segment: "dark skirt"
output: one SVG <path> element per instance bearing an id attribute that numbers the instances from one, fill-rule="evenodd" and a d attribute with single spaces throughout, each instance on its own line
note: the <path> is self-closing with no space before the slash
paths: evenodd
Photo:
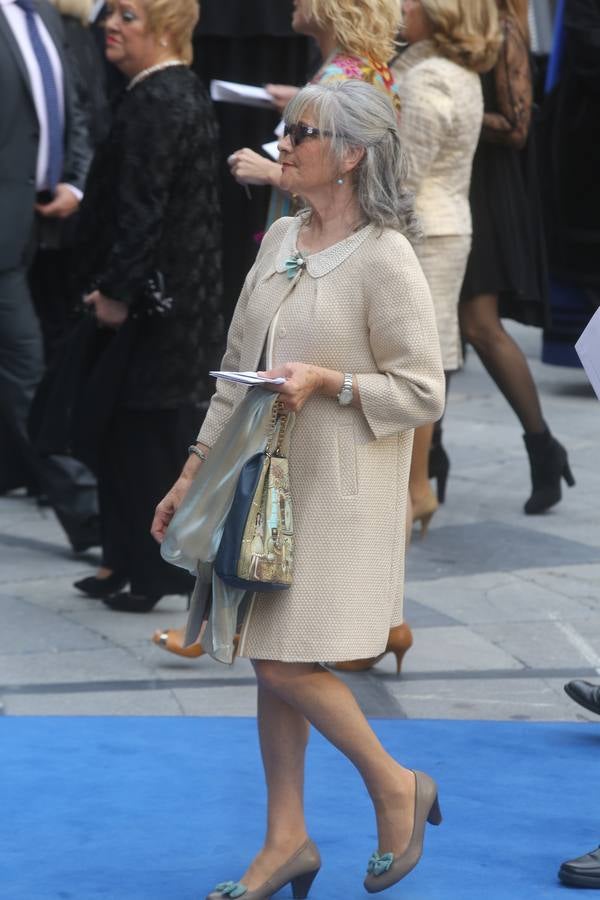
<path id="1" fill-rule="evenodd" d="M 102 534 L 103 564 L 114 571 L 120 572 L 130 580 L 132 593 L 159 597 L 166 594 L 186 594 L 193 588 L 193 579 L 186 572 L 167 563 L 161 558 L 159 546 L 149 533 L 156 506 L 176 480 L 187 457 L 187 447 L 195 440 L 203 416 L 198 410 L 185 408 L 178 410 L 140 410 L 120 409 L 112 419 L 101 450 L 98 480 Z"/>
<path id="2" fill-rule="evenodd" d="M 470 197 L 473 226 L 473 241 L 460 299 L 465 302 L 480 294 L 495 294 L 499 296 L 500 317 L 510 318 L 528 325 L 543 326 L 546 317 L 547 273 L 533 138 L 532 134 L 526 147 L 521 151 L 480 140 L 474 159 Z"/>

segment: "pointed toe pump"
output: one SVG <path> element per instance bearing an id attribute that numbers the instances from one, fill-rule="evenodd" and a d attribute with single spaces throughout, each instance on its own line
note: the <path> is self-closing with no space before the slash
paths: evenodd
<path id="1" fill-rule="evenodd" d="M 435 826 L 441 824 L 442 818 L 438 798 L 437 785 L 431 777 L 422 772 L 414 771 L 415 781 L 415 802 L 413 830 L 407 847 L 403 853 L 397 856 L 390 852 L 384 853 L 374 852 L 369 861 L 364 886 L 367 892 L 376 893 L 385 890 L 403 879 L 418 863 L 422 855 L 426 821 Z"/>
<path id="2" fill-rule="evenodd" d="M 204 650 L 198 642 L 186 647 L 183 646 L 183 632 L 179 629 L 156 630 L 151 638 L 152 642 L 162 649 L 173 654 L 186 658 L 198 658 L 204 654 Z"/>
<path id="3" fill-rule="evenodd" d="M 388 640 L 385 651 L 375 657 L 333 663 L 330 667 L 340 671 L 357 672 L 369 670 L 389 653 L 393 653 L 396 659 L 397 674 L 400 674 L 403 659 L 407 651 L 412 647 L 413 641 L 412 633 L 410 628 L 407 623 L 403 623 L 390 629 Z"/>
<path id="4" fill-rule="evenodd" d="M 320 869 L 321 861 L 318 849 L 314 843 L 309 839 L 265 882 L 258 888 L 250 890 L 241 882 L 226 881 L 217 885 L 214 890 L 207 896 L 205 900 L 236 900 L 241 897 L 245 900 L 269 900 L 276 893 L 289 883 L 292 888 L 292 893 L 294 900 L 305 900 L 308 896 L 310 888 Z"/>

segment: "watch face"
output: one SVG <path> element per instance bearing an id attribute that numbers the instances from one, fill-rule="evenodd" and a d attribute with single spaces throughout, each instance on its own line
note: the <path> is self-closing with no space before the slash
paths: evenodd
<path id="1" fill-rule="evenodd" d="M 339 401 L 341 405 L 348 405 L 352 402 L 353 393 L 352 389 L 345 387 L 340 393 L 339 397 Z"/>

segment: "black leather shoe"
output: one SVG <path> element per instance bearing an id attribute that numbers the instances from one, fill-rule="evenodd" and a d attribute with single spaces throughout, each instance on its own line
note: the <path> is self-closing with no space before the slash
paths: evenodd
<path id="1" fill-rule="evenodd" d="M 94 598 L 103 598 L 115 593 L 123 588 L 127 583 L 128 579 L 119 573 L 113 572 L 110 576 L 103 578 L 99 578 L 92 576 L 74 582 L 73 586 L 83 593 Z"/>
<path id="2" fill-rule="evenodd" d="M 600 889 L 600 847 L 580 857 L 562 864 L 559 870 L 558 876 L 561 882 L 570 886 Z"/>
<path id="3" fill-rule="evenodd" d="M 105 605 L 115 611 L 142 613 L 151 611 L 161 598 L 160 596 L 155 596 L 136 594 L 129 592 L 120 592 L 107 597 L 102 598 Z"/>
<path id="4" fill-rule="evenodd" d="M 600 687 L 583 680 L 574 680 L 564 685 L 564 689 L 568 696 L 583 707 L 600 716 Z"/>

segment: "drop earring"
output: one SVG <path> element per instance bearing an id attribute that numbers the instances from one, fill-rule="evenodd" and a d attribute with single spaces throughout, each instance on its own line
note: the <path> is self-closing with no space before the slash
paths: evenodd
<path id="1" fill-rule="evenodd" d="M 344 183 L 344 178 L 340 176 L 336 180 L 336 184 L 341 185 L 345 184 Z"/>

